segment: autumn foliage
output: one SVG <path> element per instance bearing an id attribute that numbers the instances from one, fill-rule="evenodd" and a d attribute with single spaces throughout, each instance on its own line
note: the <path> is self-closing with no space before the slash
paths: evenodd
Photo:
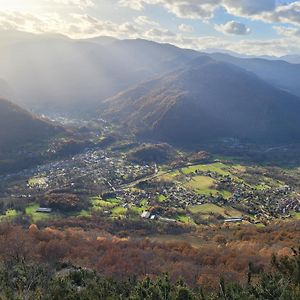
<path id="1" fill-rule="evenodd" d="M 187 243 L 178 241 L 163 243 L 154 242 L 147 238 L 122 238 L 97 228 L 86 230 L 76 227 L 69 227 L 62 230 L 49 227 L 39 229 L 36 225 L 32 225 L 27 229 L 10 225 L 0 225 L 0 257 L 3 262 L 12 260 L 20 262 L 24 261 L 47 262 L 64 262 L 94 270 L 107 277 L 124 280 L 130 277 L 138 277 L 142 278 L 146 276 L 155 277 L 167 272 L 173 281 L 182 278 L 190 285 L 195 286 L 200 284 L 208 288 L 216 287 L 219 283 L 219 278 L 223 277 L 229 282 L 245 282 L 249 263 L 251 263 L 253 272 L 258 274 L 268 266 L 273 253 L 280 255 L 291 255 L 290 247 L 298 243 L 300 235 L 299 222 L 274 225 L 264 228 L 257 228 L 253 226 L 242 227 L 238 230 L 204 228 L 202 232 L 197 233 L 203 244 L 198 247 L 193 247 Z"/>

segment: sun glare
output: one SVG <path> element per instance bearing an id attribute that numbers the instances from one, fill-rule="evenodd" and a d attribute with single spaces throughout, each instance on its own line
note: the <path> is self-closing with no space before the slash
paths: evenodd
<path id="1" fill-rule="evenodd" d="M 23 11 L 27 10 L 34 11 L 41 5 L 38 4 L 42 2 L 43 1 L 27 0 L 0 0 L 0 10 L 14 10 Z"/>

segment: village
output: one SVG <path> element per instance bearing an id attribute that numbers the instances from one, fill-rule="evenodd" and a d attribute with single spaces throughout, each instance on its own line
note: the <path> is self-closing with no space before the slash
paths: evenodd
<path id="1" fill-rule="evenodd" d="M 183 220 L 182 215 L 192 220 L 196 211 L 205 218 L 208 215 L 215 216 L 220 222 L 240 222 L 245 221 L 253 223 L 267 222 L 276 219 L 283 218 L 291 218 L 293 212 L 298 213 L 300 210 L 300 196 L 287 185 L 275 188 L 258 189 L 250 186 L 242 181 L 234 180 L 228 175 L 221 175 L 215 172 L 201 172 L 197 171 L 183 180 L 190 180 L 195 176 L 207 176 L 216 180 L 219 191 L 215 193 L 213 189 L 209 192 L 193 191 L 185 186 L 184 182 L 172 181 L 174 182 L 163 181 L 158 177 L 143 181 L 136 185 L 134 190 L 120 190 L 116 191 L 114 196 L 121 199 L 124 207 L 129 208 L 132 206 L 143 209 L 142 218 L 150 219 L 165 218 L 169 221 Z M 211 211 L 205 212 L 201 212 L 201 207 L 206 207 L 210 205 Z M 224 187 L 231 191 L 226 197 L 222 192 Z M 224 213 L 215 208 L 220 208 L 224 208 Z"/>
<path id="2" fill-rule="evenodd" d="M 113 189 L 119 186 L 148 176 L 154 174 L 155 170 L 155 166 L 146 165 L 142 166 L 125 161 L 124 157 L 120 156 L 110 156 L 104 151 L 100 149 L 96 150 L 88 150 L 81 154 L 76 155 L 68 159 L 55 162 L 40 166 L 11 175 L 5 175 L 1 176 L 1 182 L 7 182 L 19 179 L 18 184 L 15 191 L 19 193 L 9 196 L 16 196 L 34 194 L 49 190 L 56 189 L 69 188 L 75 190 L 80 188 L 85 189 L 87 193 L 93 189 L 102 191 L 106 189 Z M 19 180 L 27 178 L 26 181 Z"/>
<path id="3" fill-rule="evenodd" d="M 29 204 L 33 201 L 43 203 L 43 195 L 50 192 L 79 195 L 81 199 L 93 199 L 85 206 L 86 215 L 98 213 L 106 217 L 116 218 L 137 218 L 194 224 L 226 223 L 249 222 L 254 223 L 267 222 L 280 218 L 292 218 L 300 212 L 300 197 L 296 189 L 286 183 L 269 180 L 268 184 L 261 180 L 260 184 L 254 185 L 243 179 L 244 173 L 234 166 L 217 160 L 198 165 L 189 164 L 185 166 L 172 168 L 154 164 L 139 164 L 129 161 L 121 151 L 109 151 L 100 148 L 89 149 L 72 157 L 47 164 L 11 175 L 1 176 L 1 183 L 12 182 L 1 196 L 13 199 L 26 199 Z M 36 207 L 36 212 L 42 214 L 51 214 L 55 212 L 51 207 Z"/>

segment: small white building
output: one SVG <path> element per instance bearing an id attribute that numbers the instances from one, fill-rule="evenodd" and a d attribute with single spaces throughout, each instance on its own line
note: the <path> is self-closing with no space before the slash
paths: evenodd
<path id="1" fill-rule="evenodd" d="M 237 218 L 233 218 L 225 219 L 225 221 L 223 222 L 228 223 L 236 223 L 244 221 L 243 220 L 243 218 L 241 217 Z"/>
<path id="2" fill-rule="evenodd" d="M 151 213 L 147 211 L 146 211 L 142 213 L 141 216 L 142 218 L 149 219 L 151 217 Z"/>
<path id="3" fill-rule="evenodd" d="M 36 209 L 36 212 L 41 213 L 51 213 L 52 211 L 52 209 L 50 208 L 45 208 L 39 207 L 41 208 Z"/>

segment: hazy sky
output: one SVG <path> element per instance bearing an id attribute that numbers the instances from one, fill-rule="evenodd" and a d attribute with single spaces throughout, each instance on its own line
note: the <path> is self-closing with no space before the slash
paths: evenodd
<path id="1" fill-rule="evenodd" d="M 64 34 L 74 38 L 82 38 L 102 35 L 106 35 L 123 38 L 144 38 L 162 42 L 170 42 L 185 47 L 198 49 L 215 48 L 221 48 L 249 54 L 260 54 L 280 55 L 290 53 L 300 53 L 300 1 L 268 0 L 0 0 L 0 30 L 20 30 L 38 33 L 44 32 Z"/>

